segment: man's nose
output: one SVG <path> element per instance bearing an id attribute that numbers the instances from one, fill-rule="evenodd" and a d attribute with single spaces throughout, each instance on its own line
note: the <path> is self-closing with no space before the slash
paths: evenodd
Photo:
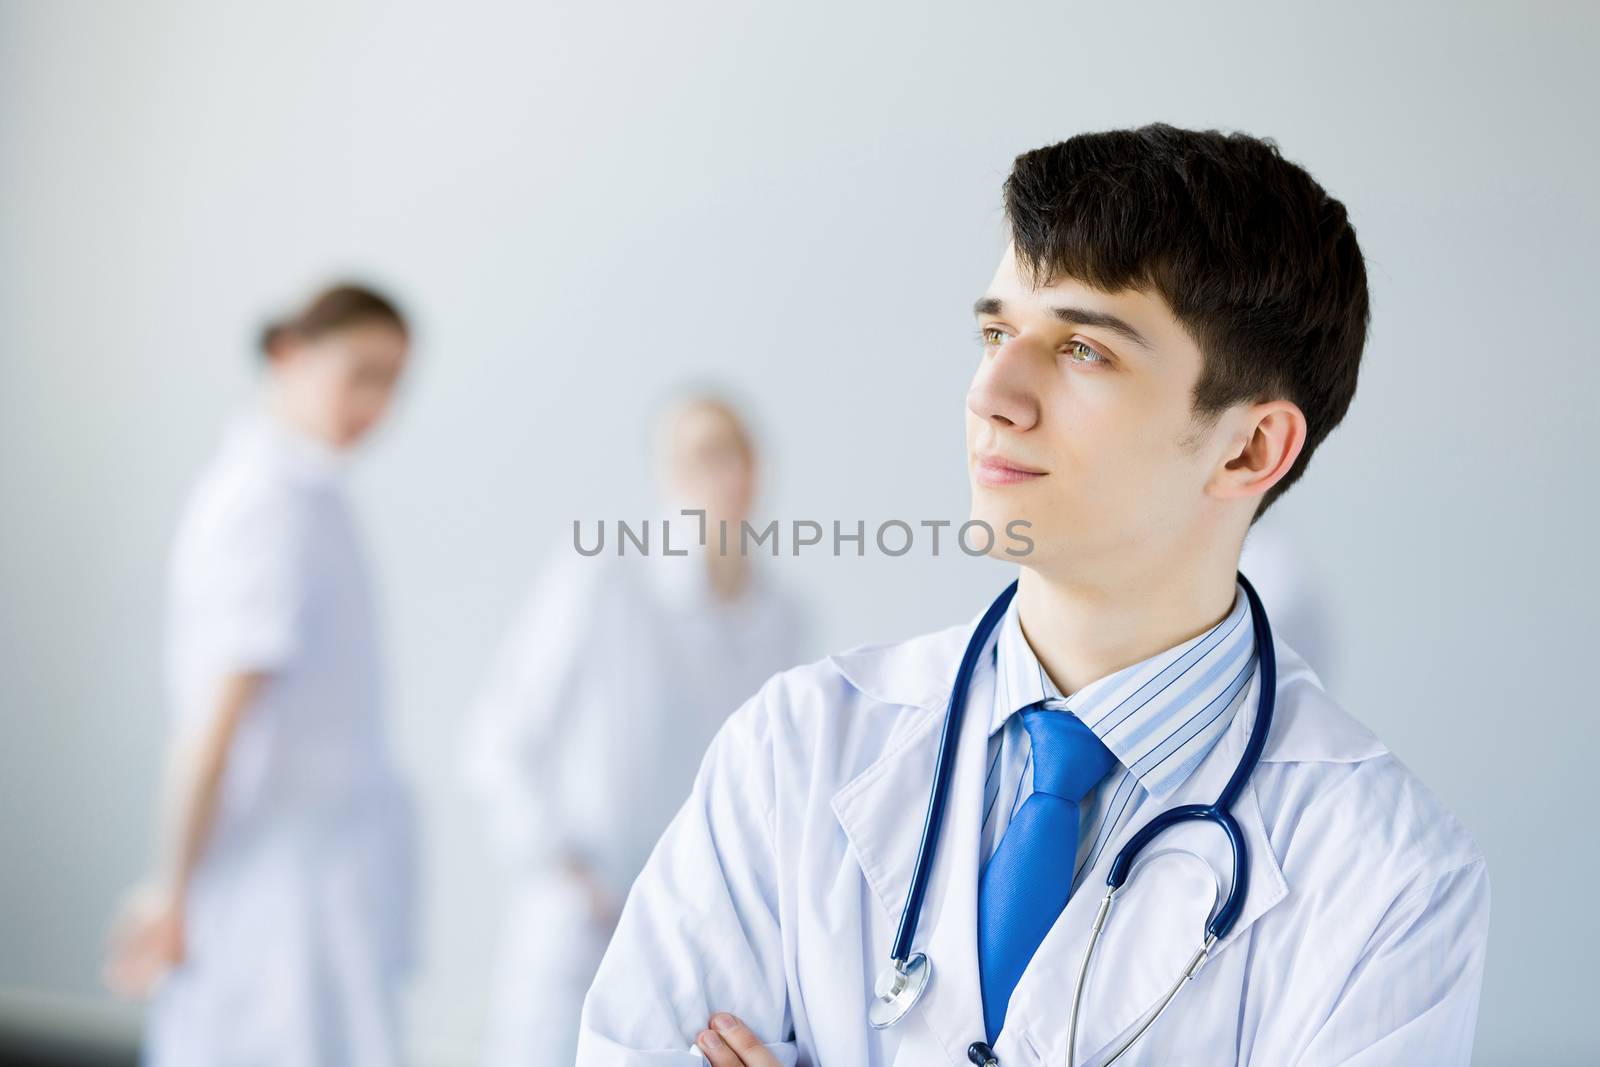
<path id="1" fill-rule="evenodd" d="M 969 389 L 967 402 L 970 412 L 988 421 L 1020 431 L 1031 429 L 1038 422 L 1039 408 L 1031 377 L 1037 373 L 1036 358 L 1025 341 L 1015 338 L 986 353 Z"/>

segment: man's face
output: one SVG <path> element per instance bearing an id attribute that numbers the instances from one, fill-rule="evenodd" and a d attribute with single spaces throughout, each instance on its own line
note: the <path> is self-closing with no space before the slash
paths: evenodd
<path id="1" fill-rule="evenodd" d="M 1023 278 L 1010 248 L 976 309 L 983 353 L 967 397 L 966 437 L 973 494 L 972 519 L 986 521 L 996 534 L 995 557 L 1019 544 L 1007 535 L 1007 524 L 1020 518 L 1031 523 L 1032 554 L 1018 561 L 1044 574 L 1093 575 L 1105 567 L 1122 572 L 1129 566 L 1158 566 L 1170 548 L 1183 545 L 1203 515 L 1206 483 L 1221 455 L 1215 432 L 1192 416 L 1192 393 L 1202 371 L 1202 353 L 1157 294 L 1127 290 L 1108 294 L 1067 277 L 1036 288 Z"/>

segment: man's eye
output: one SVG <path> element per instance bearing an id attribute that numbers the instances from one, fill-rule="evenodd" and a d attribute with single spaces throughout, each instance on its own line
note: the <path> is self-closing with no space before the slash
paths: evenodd
<path id="1" fill-rule="evenodd" d="M 1083 342 L 1079 341 L 1074 341 L 1069 344 L 1068 353 L 1073 362 L 1089 364 L 1106 362 L 1106 359 L 1095 350 Z"/>
<path id="2" fill-rule="evenodd" d="M 979 330 L 983 345 L 990 347 L 998 346 L 1004 343 L 1007 335 L 997 327 L 985 327 Z"/>

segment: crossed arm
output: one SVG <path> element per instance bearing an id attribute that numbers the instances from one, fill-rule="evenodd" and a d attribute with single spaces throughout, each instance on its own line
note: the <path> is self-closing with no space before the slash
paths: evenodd
<path id="1" fill-rule="evenodd" d="M 708 749 L 689 798 L 673 819 L 630 892 L 617 929 L 586 1000 L 581 1024 L 578 1062 L 586 1067 L 608 1065 L 686 1067 L 706 1060 L 716 1067 L 791 1067 L 799 1057 L 791 1013 L 780 912 L 780 879 L 773 827 L 773 774 L 761 764 L 770 760 L 770 724 L 760 692 L 729 718 Z"/>

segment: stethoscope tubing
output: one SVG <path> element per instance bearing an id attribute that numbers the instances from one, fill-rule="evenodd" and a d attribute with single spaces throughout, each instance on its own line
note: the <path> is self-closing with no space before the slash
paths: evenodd
<path id="1" fill-rule="evenodd" d="M 1276 660 L 1270 623 L 1256 590 L 1242 573 L 1235 574 L 1249 601 L 1260 673 L 1256 715 L 1239 762 L 1214 803 L 1181 805 L 1164 811 L 1138 830 L 1114 857 L 1107 879 L 1107 892 L 1093 926 L 1082 963 L 1069 1024 L 1068 1060 L 1074 1062 L 1078 1016 L 1093 954 L 1116 893 L 1126 884 L 1139 853 L 1164 831 L 1190 820 L 1218 825 L 1229 841 L 1233 876 L 1228 897 L 1207 924 L 1202 947 L 1149 1019 L 1122 1046 L 1111 1059 L 1119 1059 L 1162 1013 L 1185 983 L 1193 979 L 1214 945 L 1232 929 L 1242 913 L 1249 886 L 1248 852 L 1242 831 L 1230 811 L 1261 758 L 1273 719 L 1276 691 Z M 977 624 L 962 657 L 946 709 L 930 793 L 911 884 L 890 953 L 897 973 L 905 974 L 937 850 L 970 683 L 988 639 L 1018 591 L 1014 580 L 992 603 Z"/>
<path id="2" fill-rule="evenodd" d="M 1276 687 L 1276 661 L 1270 624 L 1258 594 L 1241 572 L 1236 578 L 1246 593 L 1252 617 L 1260 675 L 1256 713 L 1244 750 L 1233 772 L 1215 801 L 1208 805 L 1180 805 L 1158 814 L 1129 839 L 1115 857 L 1107 876 L 1107 888 L 1113 892 L 1125 885 L 1138 854 L 1164 831 L 1186 821 L 1210 822 L 1219 827 L 1228 838 L 1232 859 L 1232 880 L 1228 897 L 1208 924 L 1206 934 L 1215 941 L 1226 937 L 1242 913 L 1249 886 L 1248 851 L 1241 829 L 1230 811 L 1260 759 L 1274 715 Z"/>
<path id="3" fill-rule="evenodd" d="M 932 869 L 949 788 L 970 681 L 987 640 L 1017 592 L 1018 583 L 1014 580 L 993 602 L 979 622 L 962 658 L 947 707 L 939 748 L 934 769 L 934 777 L 911 884 L 891 952 L 891 959 L 902 967 L 910 957 L 910 950 Z"/>

